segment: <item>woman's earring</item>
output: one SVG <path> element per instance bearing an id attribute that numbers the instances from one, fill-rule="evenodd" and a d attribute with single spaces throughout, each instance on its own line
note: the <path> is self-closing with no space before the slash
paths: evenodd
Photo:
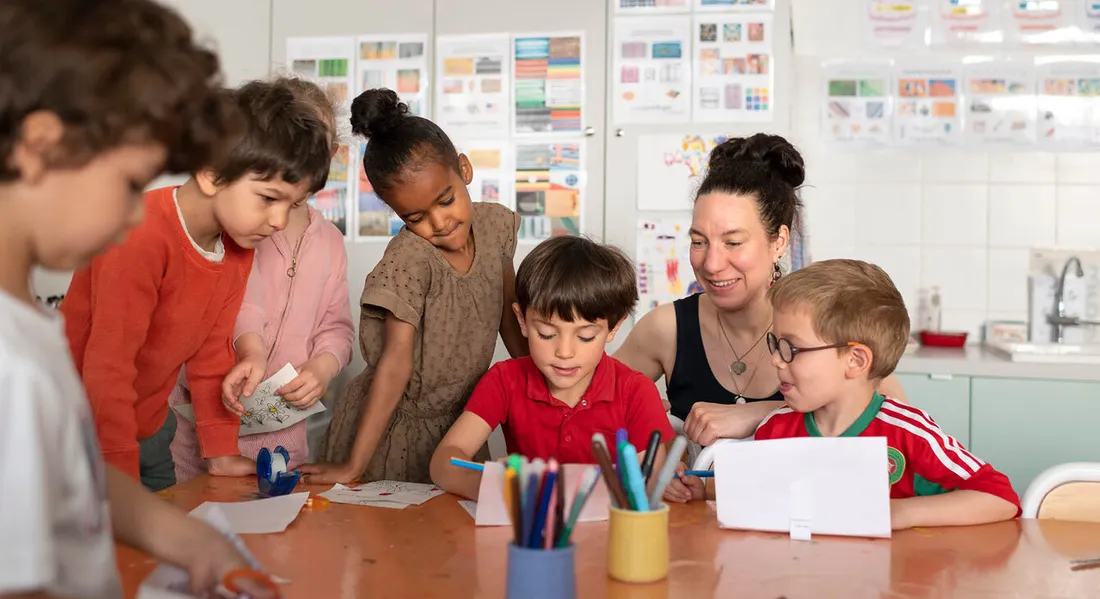
<path id="1" fill-rule="evenodd" d="M 774 286 L 775 282 L 781 278 L 782 274 L 781 267 L 778 261 L 774 263 L 772 279 L 768 287 Z"/>

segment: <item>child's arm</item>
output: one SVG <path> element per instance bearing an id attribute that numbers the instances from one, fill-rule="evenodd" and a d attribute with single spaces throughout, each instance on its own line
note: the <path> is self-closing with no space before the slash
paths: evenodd
<path id="1" fill-rule="evenodd" d="M 305 409 L 323 397 L 332 381 L 350 361 L 355 333 L 351 316 L 347 277 L 347 259 L 342 237 L 333 229 L 332 234 L 337 237 L 333 244 L 337 249 L 329 283 L 326 287 L 328 295 L 325 299 L 326 311 L 312 336 L 313 348 L 310 359 L 297 367 L 301 374 L 277 392 L 289 403 L 300 409 Z"/>
<path id="2" fill-rule="evenodd" d="M 986 492 L 960 489 L 942 494 L 891 500 L 891 521 L 893 530 L 900 530 L 914 527 L 955 526 L 973 525 L 1003 521 L 1015 517 L 1018 510 L 1017 506 L 998 496 Z"/>
<path id="3" fill-rule="evenodd" d="M 251 396 L 266 374 L 267 351 L 262 336 L 267 324 L 265 308 L 265 293 L 257 262 L 254 260 L 239 313 L 237 316 L 233 333 L 237 362 L 224 378 L 222 385 L 223 401 L 228 410 L 242 417 L 245 411 L 239 401 L 240 396 Z"/>
<path id="4" fill-rule="evenodd" d="M 527 356 L 529 352 L 529 345 L 520 328 L 513 306 L 515 302 L 515 268 L 511 259 L 506 256 L 504 268 L 503 291 L 504 298 L 500 326 L 500 335 L 511 357 L 515 358 Z"/>
<path id="5" fill-rule="evenodd" d="M 112 467 L 107 467 L 107 488 L 111 509 L 111 520 L 115 538 L 119 541 L 145 551 L 158 559 L 178 566 L 188 571 L 193 594 L 203 595 L 214 590 L 224 575 L 232 569 L 251 567 L 245 559 L 222 534 L 201 520 L 189 517 L 185 512 L 151 494 L 126 475 Z"/>
<path id="6" fill-rule="evenodd" d="M 231 347 L 233 331 L 245 294 L 245 281 L 241 281 L 237 289 L 233 290 L 221 310 L 210 333 L 195 355 L 186 364 L 186 373 L 190 389 L 195 418 L 195 426 L 202 457 L 206 459 L 209 473 L 219 476 L 245 476 L 256 473 L 254 461 L 240 456 L 238 446 L 240 419 L 224 406 L 222 400 L 222 389 L 224 377 L 236 364 L 236 357 Z"/>
<path id="7" fill-rule="evenodd" d="M 452 457 L 470 461 L 487 440 L 493 429 L 478 415 L 466 410 L 448 431 L 434 452 L 430 464 L 430 472 L 433 483 L 448 492 L 471 499 L 477 500 L 480 484 L 481 474 L 475 471 L 453 466 L 449 462 Z"/>
<path id="8" fill-rule="evenodd" d="M 416 327 L 388 313 L 385 322 L 384 345 L 365 401 L 366 405 L 356 435 L 349 461 L 343 464 L 308 464 L 301 467 L 302 472 L 307 475 L 309 484 L 328 484 L 353 482 L 359 478 L 368 465 L 375 449 L 389 423 L 396 406 L 401 399 L 412 375 Z"/>

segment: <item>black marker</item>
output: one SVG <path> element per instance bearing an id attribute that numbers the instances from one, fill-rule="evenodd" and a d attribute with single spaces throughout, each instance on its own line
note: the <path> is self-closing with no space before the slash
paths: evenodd
<path id="1" fill-rule="evenodd" d="M 642 473 L 647 483 L 651 475 L 655 460 L 656 454 L 661 437 L 659 430 L 654 430 L 649 439 L 645 457 L 641 466 Z"/>

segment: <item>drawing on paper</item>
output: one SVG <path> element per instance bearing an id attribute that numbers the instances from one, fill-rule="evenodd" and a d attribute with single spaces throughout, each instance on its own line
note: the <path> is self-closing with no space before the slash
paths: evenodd
<path id="1" fill-rule="evenodd" d="M 639 219 L 637 234 L 637 257 L 639 304 L 636 317 L 640 318 L 643 314 L 661 304 L 668 303 L 700 291 L 690 264 L 690 216 L 674 216 L 657 219 Z"/>

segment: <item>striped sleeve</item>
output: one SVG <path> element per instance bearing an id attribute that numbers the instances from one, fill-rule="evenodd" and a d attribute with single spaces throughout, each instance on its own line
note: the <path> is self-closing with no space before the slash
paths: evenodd
<path id="1" fill-rule="evenodd" d="M 786 417 L 785 415 L 795 413 L 790 407 L 783 406 L 773 411 L 766 416 L 758 426 L 754 434 L 753 440 L 761 440 L 781 438 L 786 438 L 792 435 L 783 432 L 782 420 Z"/>
<path id="2" fill-rule="evenodd" d="M 918 495 L 955 490 L 972 490 L 995 495 L 1015 505 L 1019 516 L 1020 502 L 1007 477 L 968 451 L 953 437 L 945 433 L 925 411 L 887 398 L 876 418 L 899 429 L 908 440 L 905 444 L 907 465 L 914 476 L 914 486 Z M 917 476 L 924 480 L 917 483 Z"/>

